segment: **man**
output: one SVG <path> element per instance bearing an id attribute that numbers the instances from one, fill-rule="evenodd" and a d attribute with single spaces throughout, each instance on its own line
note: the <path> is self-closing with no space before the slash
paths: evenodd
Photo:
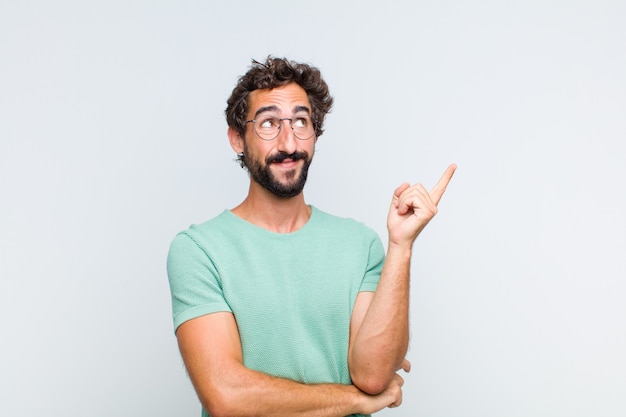
<path id="1" fill-rule="evenodd" d="M 353 220 L 334 217 L 306 204 L 302 192 L 318 138 L 323 132 L 324 119 L 334 102 L 317 68 L 270 56 L 265 63 L 255 62 L 239 80 L 227 104 L 228 139 L 242 166 L 250 172 L 249 193 L 240 205 L 177 235 L 170 247 L 168 266 L 176 333 L 184 363 L 203 406 L 203 416 L 329 416 L 366 415 L 401 404 L 403 378 L 396 372 L 410 369 L 405 357 L 408 345 L 409 273 L 413 241 L 436 212 L 438 203 L 456 167 L 451 165 L 430 193 L 421 185 L 402 184 L 394 192 L 387 219 L 389 240 L 386 257 L 380 239 L 371 229 Z"/>

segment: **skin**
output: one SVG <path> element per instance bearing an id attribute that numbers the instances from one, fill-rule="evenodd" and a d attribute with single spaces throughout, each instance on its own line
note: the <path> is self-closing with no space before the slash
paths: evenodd
<path id="1" fill-rule="evenodd" d="M 187 321 L 178 328 L 177 335 L 180 351 L 193 384 L 203 405 L 212 416 L 344 416 L 356 413 L 370 414 L 387 407 L 395 407 L 401 404 L 403 379 L 397 372 L 401 369 L 408 371 L 411 365 L 404 359 L 408 345 L 409 268 L 413 241 L 437 212 L 437 205 L 457 166 L 451 164 L 430 193 L 421 185 L 402 184 L 394 192 L 388 215 L 389 246 L 387 256 L 376 293 L 363 292 L 358 295 L 350 324 L 349 361 L 353 385 L 327 384 L 309 385 L 271 376 L 246 368 L 243 363 L 240 337 L 234 315 L 225 312 L 210 314 Z M 305 202 L 303 193 L 287 198 L 274 195 L 251 178 L 248 196 L 232 212 L 247 221 L 277 233 L 290 233 L 302 227 L 310 218 L 310 208 Z M 227 134 L 233 149 L 261 162 L 277 152 L 305 151 L 312 159 L 315 149 L 316 137 L 303 141 L 296 138 L 286 121 L 279 135 L 274 141 L 260 140 L 249 123 L 244 138 L 230 128 Z M 294 83 L 274 90 L 258 90 L 250 93 L 248 118 L 253 119 L 256 110 L 264 106 L 275 106 L 283 117 L 291 117 L 294 108 L 311 106 L 304 90 Z M 280 163 L 272 163 L 270 169 L 276 180 L 288 184 L 301 174 L 304 161 L 287 160 Z"/>
<path id="2" fill-rule="evenodd" d="M 278 233 L 290 233 L 300 228 L 307 222 L 310 215 L 310 208 L 305 202 L 303 192 L 292 198 L 282 198 L 274 195 L 251 179 L 248 194 L 243 202 L 231 211 L 235 214 L 252 223 Z M 271 141 L 265 141 L 258 137 L 254 131 L 252 124 L 248 124 L 245 139 L 232 129 L 228 130 L 229 139 L 232 147 L 237 153 L 245 151 L 247 157 L 265 161 L 269 155 L 281 152 L 292 154 L 297 151 L 304 151 L 313 159 L 317 139 L 314 137 L 304 141 L 296 138 L 286 121 L 285 121 L 278 137 Z M 271 90 L 257 90 L 250 93 L 248 119 L 254 119 L 257 109 L 262 107 L 275 106 L 282 111 L 282 117 L 291 117 L 293 110 L 303 106 L 311 108 L 308 98 L 303 89 L 295 84 L 290 84 L 284 87 Z M 275 178 L 284 183 L 295 182 L 295 177 L 300 176 L 304 160 L 294 161 L 287 159 L 281 163 L 273 163 L 270 168 Z"/>

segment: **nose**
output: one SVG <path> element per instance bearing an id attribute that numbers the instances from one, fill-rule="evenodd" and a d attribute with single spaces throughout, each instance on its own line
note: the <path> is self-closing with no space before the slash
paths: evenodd
<path id="1" fill-rule="evenodd" d="M 277 146 L 278 150 L 291 154 L 297 150 L 297 140 L 292 129 L 291 125 L 292 119 L 286 118 L 281 120 L 282 125 L 277 138 Z"/>

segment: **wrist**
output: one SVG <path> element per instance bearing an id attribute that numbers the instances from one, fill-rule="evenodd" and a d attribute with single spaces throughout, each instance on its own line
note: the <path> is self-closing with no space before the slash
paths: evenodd
<path id="1" fill-rule="evenodd" d="M 368 411 L 367 404 L 367 395 L 359 389 L 354 385 L 343 385 L 345 392 L 347 401 L 348 409 L 344 410 L 348 412 L 348 414 L 372 414 L 367 412 Z"/>
<path id="2" fill-rule="evenodd" d="M 359 414 L 365 414 L 367 415 L 372 414 L 379 410 L 372 406 L 372 396 L 362 391 L 356 386 L 352 385 L 351 388 L 353 388 L 353 396 L 354 400 L 352 405 L 354 408 L 354 413 Z"/>
<path id="3" fill-rule="evenodd" d="M 389 239 L 388 243 L 387 256 L 388 257 L 392 256 L 393 257 L 406 258 L 410 259 L 411 255 L 412 255 L 413 241 L 399 241 L 399 242 Z"/>

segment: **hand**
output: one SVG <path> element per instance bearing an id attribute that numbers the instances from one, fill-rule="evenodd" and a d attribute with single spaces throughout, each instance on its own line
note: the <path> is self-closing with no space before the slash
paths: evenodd
<path id="1" fill-rule="evenodd" d="M 401 368 L 404 372 L 408 373 L 410 372 L 411 366 L 411 362 L 406 359 L 404 359 L 399 369 L 397 369 L 398 372 Z"/>
<path id="2" fill-rule="evenodd" d="M 409 183 L 404 183 L 395 190 L 389 212 L 387 221 L 390 243 L 401 244 L 412 244 L 415 239 L 437 212 L 437 206 L 447 187 L 456 169 L 456 164 L 450 164 L 438 182 L 429 193 L 421 184 L 416 184 L 411 187 Z"/>

